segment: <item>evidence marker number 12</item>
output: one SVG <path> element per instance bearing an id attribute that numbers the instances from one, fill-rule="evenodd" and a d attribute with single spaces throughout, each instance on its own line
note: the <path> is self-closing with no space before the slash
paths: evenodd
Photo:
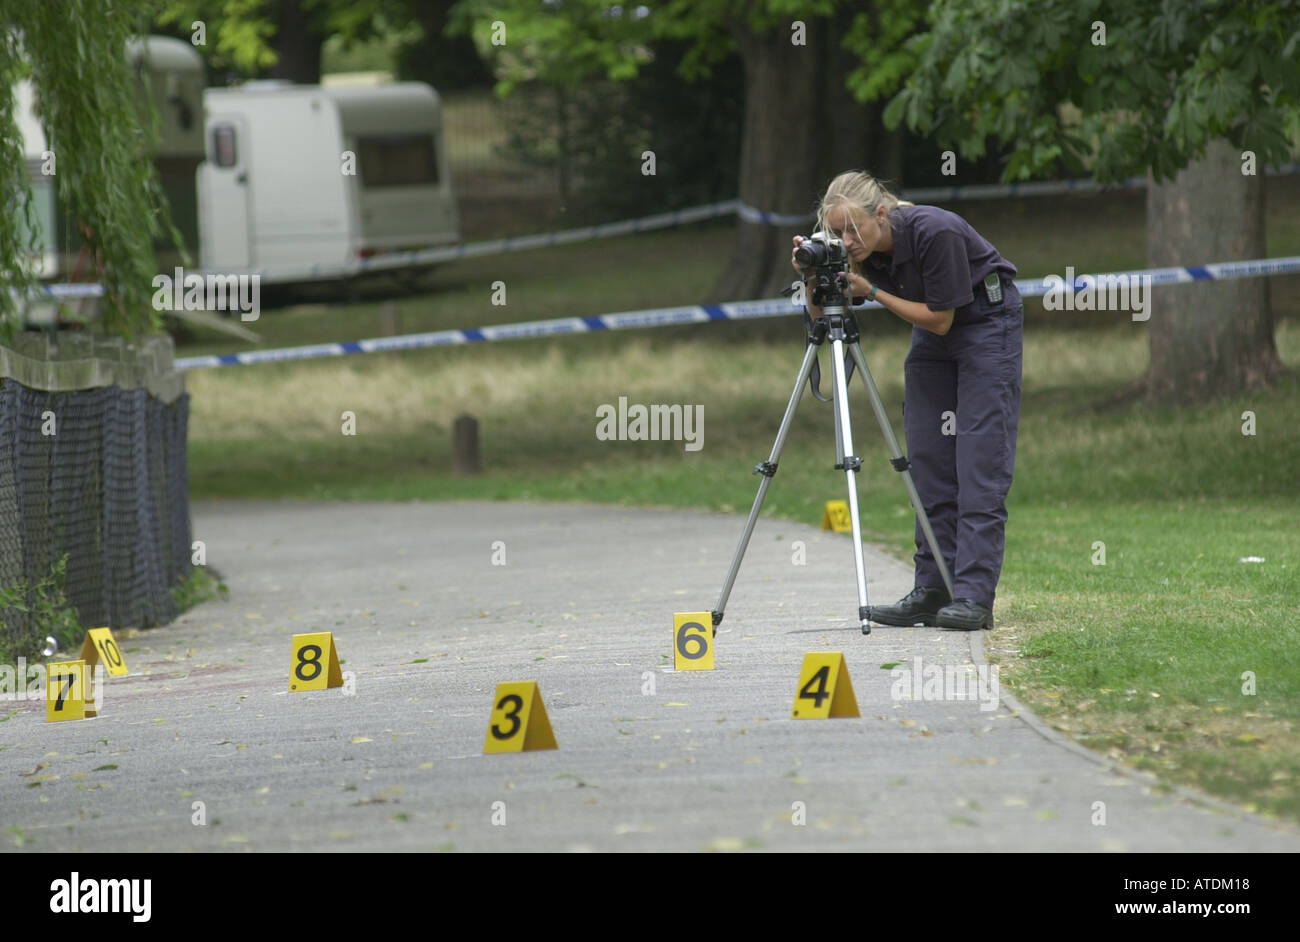
<path id="1" fill-rule="evenodd" d="M 712 612 L 707 612 L 674 613 L 674 667 L 676 671 L 697 670 L 711 670 L 715 668 L 713 648 L 711 642 L 711 628 L 704 627 L 712 624 Z"/>

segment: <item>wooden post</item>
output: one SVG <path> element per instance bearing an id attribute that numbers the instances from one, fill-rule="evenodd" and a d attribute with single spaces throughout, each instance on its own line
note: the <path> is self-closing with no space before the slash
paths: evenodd
<path id="1" fill-rule="evenodd" d="M 454 425 L 454 451 L 456 472 L 460 474 L 477 474 L 481 469 L 481 458 L 479 446 L 478 420 L 466 413 L 456 418 Z"/>

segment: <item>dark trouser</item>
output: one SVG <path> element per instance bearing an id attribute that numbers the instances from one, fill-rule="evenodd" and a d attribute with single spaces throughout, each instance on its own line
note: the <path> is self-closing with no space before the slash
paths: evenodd
<path id="1" fill-rule="evenodd" d="M 1018 292 L 1010 286 L 1001 304 L 992 305 L 980 294 L 972 305 L 958 311 L 950 333 L 941 336 L 914 326 L 912 347 L 905 361 L 904 424 L 914 482 L 952 577 L 955 598 L 968 598 L 992 609 L 1004 555 L 1007 496 L 1013 475 L 1021 391 L 1023 308 Z M 918 521 L 916 531 L 915 586 L 943 587 L 943 581 Z"/>

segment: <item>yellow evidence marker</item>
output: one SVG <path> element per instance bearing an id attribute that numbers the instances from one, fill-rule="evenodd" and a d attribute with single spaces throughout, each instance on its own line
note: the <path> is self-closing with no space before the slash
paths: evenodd
<path id="1" fill-rule="evenodd" d="M 343 680 L 339 659 L 331 632 L 294 634 L 292 641 L 292 661 L 289 691 L 317 690 L 343 686 Z"/>
<path id="2" fill-rule="evenodd" d="M 98 703 L 93 700 L 87 703 L 87 666 L 84 660 L 51 662 L 47 667 L 46 688 L 47 711 L 46 722 L 81 719 L 96 716 Z"/>
<path id="3" fill-rule="evenodd" d="M 712 612 L 707 612 L 674 613 L 674 666 L 677 671 L 694 670 L 714 670 L 714 652 L 711 642 Z"/>
<path id="4" fill-rule="evenodd" d="M 860 713 L 842 652 L 808 652 L 805 656 L 799 679 L 799 686 L 792 712 L 792 718 L 805 718 L 858 717 Z"/>
<path id="5" fill-rule="evenodd" d="M 550 749 L 558 747 L 537 683 L 533 681 L 499 683 L 497 689 L 484 747 L 484 754 Z"/>
<path id="6" fill-rule="evenodd" d="M 129 670 L 109 628 L 105 627 L 89 630 L 82 646 L 81 656 L 90 671 L 102 659 L 110 676 L 124 676 L 129 674 Z"/>
<path id="7" fill-rule="evenodd" d="M 841 500 L 835 500 L 826 502 L 820 529 L 843 533 L 852 532 L 851 519 L 847 501 Z"/>

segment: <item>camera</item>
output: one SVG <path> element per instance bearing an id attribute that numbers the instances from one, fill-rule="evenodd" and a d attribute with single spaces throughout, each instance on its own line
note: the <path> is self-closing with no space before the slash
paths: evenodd
<path id="1" fill-rule="evenodd" d="M 848 256 L 842 240 L 828 237 L 824 232 L 817 232 L 803 240 L 795 252 L 795 260 L 804 272 L 814 269 L 826 269 L 831 273 L 845 272 L 849 270 Z"/>
<path id="2" fill-rule="evenodd" d="M 829 237 L 825 232 L 817 232 L 803 239 L 795 251 L 794 258 L 804 276 L 805 281 L 812 281 L 810 296 L 813 303 L 822 308 L 830 307 L 845 308 L 851 300 L 845 296 L 846 283 L 843 277 L 850 269 L 848 254 L 841 239 Z"/>

